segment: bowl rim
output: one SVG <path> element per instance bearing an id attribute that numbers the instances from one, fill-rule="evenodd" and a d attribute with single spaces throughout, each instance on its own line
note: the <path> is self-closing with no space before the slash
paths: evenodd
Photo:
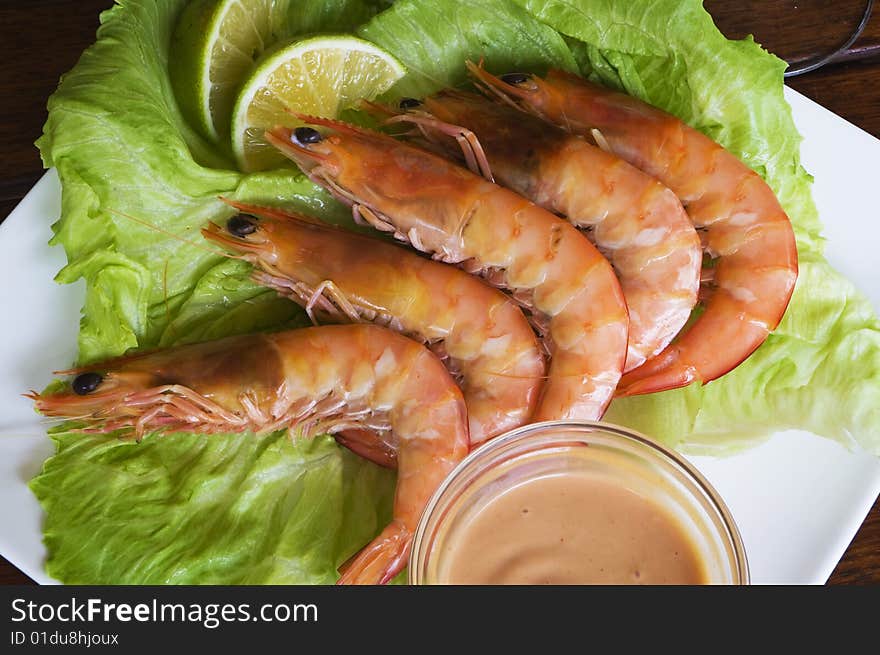
<path id="1" fill-rule="evenodd" d="M 508 431 L 481 444 L 458 463 L 435 490 L 422 512 L 413 537 L 408 560 L 408 584 L 423 584 L 417 561 L 426 549 L 424 544 L 431 519 L 448 490 L 464 475 L 494 452 L 520 440 L 525 441 L 536 436 L 547 437 L 546 431 L 555 429 L 580 431 L 582 437 L 597 431 L 635 443 L 660 459 L 664 459 L 676 467 L 698 487 L 718 514 L 726 534 L 721 536 L 730 542 L 734 560 L 733 567 L 740 580 L 733 584 L 750 585 L 750 573 L 747 555 L 740 531 L 729 509 L 720 494 L 694 465 L 671 448 L 635 430 L 609 422 L 577 420 L 553 420 L 527 424 Z M 559 444 L 546 444 L 532 452 L 554 447 Z"/>

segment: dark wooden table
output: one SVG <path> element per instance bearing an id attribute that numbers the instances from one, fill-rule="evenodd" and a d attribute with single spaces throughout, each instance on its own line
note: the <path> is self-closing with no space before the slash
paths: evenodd
<path id="1" fill-rule="evenodd" d="M 3 145 L 3 156 L 0 160 L 0 221 L 4 219 L 42 174 L 42 165 L 33 143 L 40 134 L 46 115 L 45 105 L 61 74 L 73 67 L 83 49 L 93 42 L 100 11 L 112 5 L 112 0 L 5 0 L 0 7 L 0 25 L 4 25 L 4 38 L 0 40 L 0 96 L 0 141 Z M 766 47 L 794 64 L 835 49 L 858 22 L 864 4 L 863 0 L 847 0 L 831 3 L 824 0 L 743 0 L 733 3 L 720 0 L 705 0 L 705 5 L 725 34 L 732 38 L 741 38 L 750 32 Z M 880 6 L 861 37 L 830 64 L 817 71 L 789 79 L 788 84 L 843 117 L 880 138 Z M 880 583 L 880 501 L 873 508 L 829 580 L 829 584 Z M 30 579 L 0 557 L 0 584 L 31 583 Z"/>

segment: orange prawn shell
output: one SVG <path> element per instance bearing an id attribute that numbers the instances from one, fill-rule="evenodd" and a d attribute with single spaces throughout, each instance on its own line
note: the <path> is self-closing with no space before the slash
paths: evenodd
<path id="1" fill-rule="evenodd" d="M 757 349 L 778 325 L 790 301 L 798 275 L 797 247 L 791 223 L 772 190 L 757 173 L 713 140 L 673 116 L 638 99 L 591 83 L 565 71 L 551 70 L 544 79 L 532 75 L 522 85 L 510 85 L 472 65 L 476 76 L 511 102 L 574 133 L 602 140 L 613 153 L 655 177 L 678 195 L 697 229 L 704 230 L 708 255 L 717 257 L 711 294 L 702 315 L 666 349 L 621 379 L 618 395 L 650 393 L 715 379 L 736 367 Z"/>
<path id="2" fill-rule="evenodd" d="M 396 236 L 446 262 L 458 263 L 506 288 L 550 320 L 545 340 L 551 351 L 550 370 L 534 420 L 566 418 L 599 419 L 611 399 L 625 360 L 629 317 L 620 285 L 609 263 L 576 228 L 511 191 L 498 186 L 441 157 L 379 134 L 327 119 L 307 118 L 308 122 L 332 129 L 318 143 L 299 144 L 294 131 L 279 127 L 266 133 L 267 140 L 296 162 L 313 179 L 350 204 L 378 229 L 394 232 Z"/>
<path id="3" fill-rule="evenodd" d="M 317 313 L 324 322 L 375 322 L 423 341 L 450 358 L 451 367 L 460 376 L 467 403 L 472 443 L 478 443 L 523 424 L 531 417 L 545 376 L 545 364 L 536 338 L 520 308 L 504 294 L 460 269 L 424 258 L 400 246 L 279 210 L 231 202 L 238 210 L 261 218 L 253 232 L 239 238 L 212 224 L 202 232 L 207 238 L 242 254 L 262 272 L 254 275 L 258 283 L 273 287 L 306 307 L 323 284 L 333 285 L 327 297 L 347 311 Z M 329 303 L 316 305 L 326 310 Z"/>

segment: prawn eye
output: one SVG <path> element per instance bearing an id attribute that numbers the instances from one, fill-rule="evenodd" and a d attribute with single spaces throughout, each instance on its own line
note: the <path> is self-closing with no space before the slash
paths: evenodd
<path id="1" fill-rule="evenodd" d="M 522 84 L 529 80 L 529 75 L 522 73 L 506 73 L 508 74 L 501 75 L 500 78 L 503 82 L 510 85 L 515 86 Z"/>
<path id="2" fill-rule="evenodd" d="M 79 375 L 73 380 L 72 385 L 74 393 L 81 396 L 86 395 L 96 390 L 99 385 L 103 381 L 103 377 L 99 374 L 95 372 L 87 372 Z"/>
<path id="3" fill-rule="evenodd" d="M 320 132 L 310 127 L 299 127 L 294 130 L 294 138 L 297 143 L 301 145 L 317 143 L 322 141 L 323 137 Z"/>
<path id="4" fill-rule="evenodd" d="M 420 100 L 410 97 L 403 97 L 399 102 L 399 109 L 404 110 L 412 109 L 418 107 L 422 104 Z"/>
<path id="5" fill-rule="evenodd" d="M 229 219 L 226 226 L 229 233 L 235 236 L 242 238 L 256 231 L 257 227 L 256 221 L 253 217 L 243 214 L 239 214 Z"/>

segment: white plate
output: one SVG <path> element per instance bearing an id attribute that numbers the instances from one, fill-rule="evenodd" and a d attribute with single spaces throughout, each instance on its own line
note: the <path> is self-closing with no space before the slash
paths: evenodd
<path id="1" fill-rule="evenodd" d="M 49 249 L 50 225 L 60 214 L 60 189 L 56 172 L 49 171 L 0 227 L 0 306 L 7 314 L 0 324 L 0 361 L 4 367 L 0 388 L 0 553 L 41 584 L 54 582 L 42 570 L 46 552 L 41 540 L 42 510 L 26 485 L 53 449 L 28 400 L 19 395 L 29 389 L 41 389 L 51 380 L 51 371 L 68 366 L 74 360 L 77 326 L 84 293 L 82 283 L 61 287 L 51 280 L 66 261 L 60 247 Z M 880 491 L 880 460 L 868 455 L 850 453 L 836 443 L 803 432 L 791 431 L 777 434 L 761 446 L 731 458 L 694 457 L 690 458 L 724 497 L 743 535 L 754 583 L 825 583 Z M 829 259 L 880 307 L 880 279 L 876 274 L 876 247 L 880 242 L 880 228 L 864 210 L 875 206 L 876 172 L 880 156 L 878 140 L 792 90 L 785 89 L 798 127 L 805 138 L 802 151 L 804 165 L 815 177 L 814 195 L 825 227 Z"/>

